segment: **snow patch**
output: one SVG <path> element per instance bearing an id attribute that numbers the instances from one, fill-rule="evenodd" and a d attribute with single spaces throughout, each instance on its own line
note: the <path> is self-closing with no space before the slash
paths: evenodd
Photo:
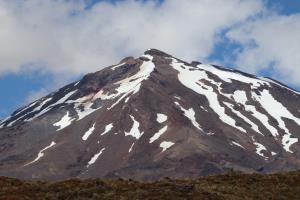
<path id="1" fill-rule="evenodd" d="M 272 151 L 271 154 L 273 156 L 277 155 L 277 153 Z"/>
<path id="2" fill-rule="evenodd" d="M 75 91 L 72 91 L 68 93 L 62 98 L 60 99 L 55 103 L 51 105 L 52 107 L 59 104 L 63 103 L 70 98 L 73 94 L 77 92 L 77 90 L 73 90 Z"/>
<path id="3" fill-rule="evenodd" d="M 179 100 L 181 100 L 181 97 L 177 96 L 175 96 L 173 97 Z"/>
<path id="4" fill-rule="evenodd" d="M 243 104 L 243 105 L 246 104 L 247 100 L 248 101 L 245 91 L 240 90 L 236 90 L 233 94 L 232 96 L 236 102 Z"/>
<path id="5" fill-rule="evenodd" d="M 61 120 L 53 124 L 54 126 L 58 126 L 60 128 L 55 131 L 59 131 L 65 128 L 71 124 L 74 119 L 73 117 L 73 119 L 69 116 L 69 112 L 67 112 L 66 115 L 61 118 Z"/>
<path id="6" fill-rule="evenodd" d="M 168 117 L 168 116 L 164 114 L 158 113 L 157 116 L 157 121 L 158 123 L 162 123 L 166 121 L 167 121 Z"/>
<path id="7" fill-rule="evenodd" d="M 201 127 L 196 120 L 195 115 L 195 110 L 194 112 L 193 108 L 191 108 L 187 110 L 182 107 L 178 102 L 175 102 L 176 105 L 180 107 L 180 108 L 184 113 L 184 114 L 191 122 L 198 130 L 203 131 Z"/>
<path id="8" fill-rule="evenodd" d="M 206 133 L 209 137 L 210 136 L 215 135 L 215 133 L 211 131 Z"/>
<path id="9" fill-rule="evenodd" d="M 93 126 L 88 129 L 85 133 L 82 138 L 82 140 L 86 141 L 91 134 L 92 134 L 95 129 L 96 122 L 95 124 L 94 122 Z"/>
<path id="10" fill-rule="evenodd" d="M 257 154 L 262 157 L 266 159 L 264 160 L 268 160 L 268 156 L 267 158 L 262 152 L 263 151 L 267 151 L 267 148 L 263 145 L 259 143 L 256 141 L 255 140 L 253 136 L 251 138 L 253 142 L 253 143 L 256 147 L 256 154 Z"/>
<path id="11" fill-rule="evenodd" d="M 231 144 L 239 147 L 245 149 L 245 147 L 244 147 L 240 144 L 234 141 L 232 141 Z"/>
<path id="12" fill-rule="evenodd" d="M 161 149 L 162 147 L 162 152 L 166 151 L 168 149 L 175 144 L 175 143 L 168 141 L 163 141 L 160 145 Z"/>
<path id="13" fill-rule="evenodd" d="M 78 121 L 84 118 L 94 112 L 102 108 L 103 107 L 95 108 L 96 109 L 92 108 L 93 104 L 92 102 L 86 102 L 88 103 L 80 104 L 76 104 L 75 108 L 78 116 L 77 122 Z M 83 105 L 83 110 L 79 109 L 79 105 Z"/>
<path id="14" fill-rule="evenodd" d="M 202 106 L 200 106 L 200 108 L 207 112 L 209 111 Z"/>
<path id="15" fill-rule="evenodd" d="M 288 133 L 288 134 L 283 135 L 282 139 L 282 143 L 283 147 L 284 148 L 286 152 L 292 153 L 294 152 L 290 150 L 291 145 L 292 145 L 298 142 L 298 138 L 291 138 L 291 134 Z"/>
<path id="16" fill-rule="evenodd" d="M 155 140 L 159 139 L 161 135 L 165 133 L 167 130 L 168 126 L 165 126 L 161 129 L 151 137 L 149 143 L 153 143 Z"/>
<path id="17" fill-rule="evenodd" d="M 88 163 L 87 168 L 91 165 L 94 164 L 101 154 L 102 154 L 105 149 L 106 148 L 102 148 L 98 153 L 94 155 Z"/>
<path id="18" fill-rule="evenodd" d="M 104 132 L 100 134 L 102 135 L 101 136 L 105 135 L 107 133 L 112 130 L 113 126 L 113 123 L 111 123 L 107 125 L 106 124 Z"/>
<path id="19" fill-rule="evenodd" d="M 135 120 L 135 119 L 131 114 L 130 117 L 132 119 L 133 123 L 131 130 L 129 132 L 125 132 L 125 136 L 128 136 L 129 135 L 137 139 L 139 139 L 144 133 L 145 132 L 140 132 L 139 127 L 140 126 L 139 122 Z"/>
<path id="20" fill-rule="evenodd" d="M 257 142 L 252 143 L 255 145 L 256 145 L 256 154 L 257 154 L 262 157 L 266 159 L 264 160 L 266 160 L 269 158 L 265 156 L 264 155 L 262 152 L 263 151 L 267 151 L 266 147 L 263 145 Z"/>
<path id="21" fill-rule="evenodd" d="M 127 63 L 122 63 L 117 65 L 116 65 L 111 68 L 113 70 L 114 70 L 126 64 Z"/>
<path id="22" fill-rule="evenodd" d="M 32 161 L 24 165 L 25 166 L 31 165 L 32 164 L 36 162 L 41 158 L 44 156 L 44 152 L 55 145 L 56 144 L 53 140 L 51 143 L 51 144 L 42 149 L 38 154 L 38 156 Z"/>
<path id="23" fill-rule="evenodd" d="M 135 143 L 133 142 L 130 148 L 129 149 L 129 154 L 131 152 Z"/>
<path id="24" fill-rule="evenodd" d="M 128 97 L 125 99 L 125 103 L 127 103 L 129 101 L 130 97 Z"/>

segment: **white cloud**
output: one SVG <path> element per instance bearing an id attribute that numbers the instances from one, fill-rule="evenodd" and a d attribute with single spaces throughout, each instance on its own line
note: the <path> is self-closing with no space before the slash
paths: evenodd
<path id="1" fill-rule="evenodd" d="M 276 77 L 287 82 L 300 85 L 300 45 L 300 14 L 285 16 L 267 9 L 261 0 L 165 0 L 160 6 L 156 0 L 141 1 L 131 0 L 125 0 L 112 4 L 104 1 L 95 5 L 90 9 L 85 9 L 87 0 L 28 0 L 24 1 L 14 0 L 0 0 L 0 74 L 40 71 L 54 75 L 57 87 L 65 83 L 65 76 L 71 77 L 98 70 L 106 66 L 117 63 L 122 58 L 130 55 L 137 56 L 150 47 L 157 48 L 166 51 L 186 60 L 205 60 L 210 56 L 218 42 L 224 39 L 222 31 L 229 30 L 226 36 L 232 41 L 236 42 L 242 46 L 242 50 L 236 52 L 237 59 L 228 56 L 229 66 L 233 63 L 239 68 L 249 72 L 258 73 L 263 70 L 268 70 L 271 64 Z"/>
<path id="2" fill-rule="evenodd" d="M 292 84 L 300 85 L 300 22 L 300 14 L 296 14 L 288 16 L 277 15 L 271 14 L 254 21 L 248 22 L 237 28 L 231 30 L 227 35 L 232 40 L 242 45 L 244 49 L 237 53 L 237 59 L 235 65 L 246 71 L 257 73 L 263 70 L 273 70 L 273 76 Z"/>
<path id="3" fill-rule="evenodd" d="M 116 63 L 122 58 L 130 55 L 137 56 L 150 47 L 158 48 L 183 58 L 190 59 L 200 59 L 209 56 L 222 30 L 243 22 L 248 18 L 262 11 L 264 7 L 261 0 L 167 0 L 159 6 L 156 1 L 144 1 L 125 0 L 115 4 L 104 2 L 97 4 L 90 9 L 85 9 L 85 0 L 68 1 L 62 0 L 29 0 L 25 1 L 13 0 L 0 0 L 0 74 L 19 72 L 23 70 L 29 71 L 40 70 L 56 75 L 61 74 L 76 75 L 98 70 L 105 66 Z"/>

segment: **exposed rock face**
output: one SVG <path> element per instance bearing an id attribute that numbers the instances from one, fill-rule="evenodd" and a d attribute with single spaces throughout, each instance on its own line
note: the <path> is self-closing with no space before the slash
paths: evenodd
<path id="1" fill-rule="evenodd" d="M 74 177 L 86 178 L 93 177 L 121 177 L 148 180 L 153 180 L 168 176 L 174 178 L 184 178 L 223 172 L 230 169 L 252 172 L 257 171 L 263 173 L 300 169 L 300 93 L 271 79 L 261 78 L 238 71 L 194 62 L 190 64 L 158 50 L 152 49 L 139 58 L 128 57 L 119 64 L 85 76 L 81 81 L 67 85 L 59 90 L 16 111 L 8 118 L 2 121 L 0 125 L 0 175 L 29 179 L 45 179 L 56 180 Z"/>

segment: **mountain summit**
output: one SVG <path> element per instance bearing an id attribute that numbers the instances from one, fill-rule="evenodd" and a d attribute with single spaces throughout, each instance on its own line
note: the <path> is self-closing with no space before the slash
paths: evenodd
<path id="1" fill-rule="evenodd" d="M 232 169 L 247 172 L 258 172 L 265 173 L 300 169 L 300 93 L 272 79 L 258 77 L 241 72 L 198 62 L 187 63 L 159 50 L 149 49 L 139 58 L 128 57 L 118 64 L 84 76 L 80 81 L 68 85 L 14 112 L 0 123 L 0 175 L 17 177 L 24 179 L 40 179 L 57 180 L 75 177 L 83 178 L 100 177 L 120 177 L 144 180 L 155 180 L 163 177 L 180 178 L 194 177 L 227 171 Z"/>

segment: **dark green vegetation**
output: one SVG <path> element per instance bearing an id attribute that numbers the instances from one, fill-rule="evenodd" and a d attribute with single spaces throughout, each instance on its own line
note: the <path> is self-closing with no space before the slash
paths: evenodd
<path id="1" fill-rule="evenodd" d="M 231 199 L 229 200 L 241 199 L 245 200 L 252 199 L 272 200 L 291 199 L 293 200 L 300 199 L 300 171 L 296 172 L 284 173 L 269 175 L 231 173 L 223 175 L 210 176 L 192 180 L 171 180 L 167 178 L 160 181 L 148 183 L 143 183 L 130 180 L 103 180 L 97 179 L 83 180 L 73 179 L 54 183 L 46 182 L 22 181 L 15 179 L 2 177 L 0 180 L 0 199 L 11 200 L 28 199 L 32 200 L 39 199 L 53 199 L 57 200 L 72 199 L 93 199 L 136 200 L 140 199 L 143 200 L 152 199 L 159 200 L 168 199 L 172 200 L 183 199 L 209 199 L 213 200 L 224 199 Z"/>

